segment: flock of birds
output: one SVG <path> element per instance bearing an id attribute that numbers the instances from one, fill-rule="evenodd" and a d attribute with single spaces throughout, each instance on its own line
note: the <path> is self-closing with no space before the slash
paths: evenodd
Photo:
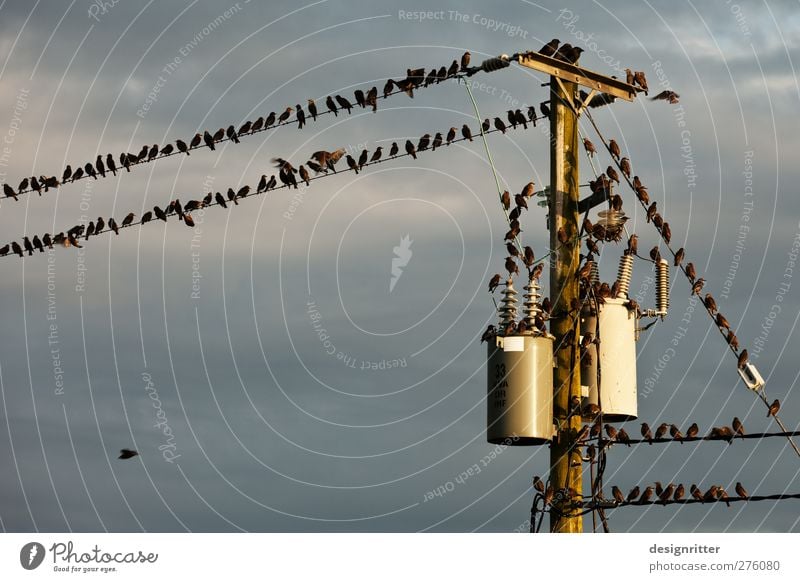
<path id="1" fill-rule="evenodd" d="M 613 498 L 617 505 L 661 503 L 665 505 L 670 501 L 677 502 L 685 499 L 686 491 L 684 484 L 668 483 L 665 488 L 659 480 L 641 490 L 640 486 L 633 487 L 626 496 L 619 487 L 615 485 L 611 488 Z M 689 493 L 693 499 L 702 502 L 724 501 L 729 507 L 730 498 L 725 488 L 721 485 L 713 485 L 705 492 L 692 483 L 689 488 Z M 543 496 L 545 506 L 552 504 L 556 491 L 551 485 L 547 485 L 537 475 L 533 479 L 533 488 Z M 745 500 L 749 499 L 749 494 L 739 481 L 735 485 L 735 491 L 738 497 Z M 567 494 L 573 499 L 577 497 L 577 492 L 568 489 Z"/>
<path id="2" fill-rule="evenodd" d="M 275 111 L 251 121 L 246 121 L 237 128 L 233 123 L 212 133 L 206 130 L 187 140 L 179 139 L 162 147 L 157 144 L 143 146 L 138 153 L 122 152 L 117 158 L 109 152 L 106 156 L 98 155 L 96 159 L 74 168 L 70 165 L 66 166 L 59 181 L 56 175 L 24 178 L 15 189 L 8 183 L 2 184 L 5 197 L 17 200 L 20 194 L 35 191 L 40 195 L 61 185 L 90 177 L 94 179 L 114 175 L 123 168 L 129 172 L 132 166 L 179 154 L 191 155 L 191 151 L 200 148 L 216 149 L 216 145 L 223 141 L 241 142 L 238 138 L 295 122 L 301 130 L 310 118 L 316 121 L 319 116 L 327 113 L 336 116 L 343 111 L 350 115 L 355 107 L 376 109 L 379 96 L 377 85 L 366 91 L 360 89 L 354 90 L 353 101 L 341 95 L 327 96 L 325 100 L 325 110 L 318 107 L 314 99 L 307 99 L 307 113 L 300 104 L 289 106 L 279 113 Z M 465 52 L 460 61 L 454 60 L 450 65 L 432 69 L 426 76 L 425 68 L 407 69 L 405 78 L 400 80 L 388 79 L 384 85 L 382 93 L 383 98 L 402 92 L 413 98 L 416 89 L 453 78 L 469 69 L 470 53 Z"/>

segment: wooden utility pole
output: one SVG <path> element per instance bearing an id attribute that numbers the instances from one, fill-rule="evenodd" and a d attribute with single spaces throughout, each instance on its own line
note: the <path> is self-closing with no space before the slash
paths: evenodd
<path id="1" fill-rule="evenodd" d="M 581 385 L 579 361 L 579 315 L 570 310 L 579 297 L 579 284 L 575 275 L 579 262 L 580 247 L 578 218 L 579 180 L 577 113 L 566 103 L 572 103 L 576 87 L 574 83 L 562 82 L 558 77 L 551 77 L 550 126 L 551 159 L 550 216 L 550 247 L 556 250 L 551 260 L 550 281 L 550 297 L 553 305 L 550 331 L 555 336 L 554 405 L 554 420 L 557 425 L 555 437 L 551 446 L 550 485 L 557 491 L 550 517 L 551 532 L 579 533 L 583 531 L 582 518 L 572 501 L 582 499 L 582 464 L 581 449 L 573 446 L 582 424 L 580 412 L 568 419 L 571 397 L 581 397 Z M 566 245 L 559 241 L 559 230 L 570 240 Z M 573 499 L 557 494 L 562 489 L 571 492 Z"/>
<path id="2" fill-rule="evenodd" d="M 578 217 L 579 151 L 577 116 L 597 93 L 631 102 L 641 89 L 625 82 L 536 52 L 513 54 L 518 65 L 550 75 L 550 112 L 551 173 L 549 208 L 550 247 L 555 250 L 551 260 L 550 280 L 552 311 L 549 330 L 555 337 L 555 358 L 553 407 L 556 430 L 551 446 L 550 484 L 556 492 L 550 510 L 551 532 L 582 533 L 583 527 L 579 509 L 573 502 L 582 499 L 582 457 L 580 448 L 573 448 L 582 424 L 580 412 L 568 419 L 571 397 L 581 397 L 581 383 L 579 361 L 579 314 L 571 313 L 572 303 L 579 298 L 579 286 L 576 274 L 579 263 L 580 246 Z M 589 91 L 579 99 L 575 93 L 579 86 Z M 557 235 L 561 229 L 569 242 L 562 244 Z M 572 497 L 560 495 L 561 491 L 569 491 Z M 564 341 L 570 332 L 574 332 L 568 342 Z M 491 67 L 486 70 L 495 70 L 499 67 Z"/>

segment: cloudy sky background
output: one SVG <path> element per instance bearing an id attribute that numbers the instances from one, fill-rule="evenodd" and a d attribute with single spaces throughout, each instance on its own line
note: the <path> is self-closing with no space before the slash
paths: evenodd
<path id="1" fill-rule="evenodd" d="M 91 240 L 80 255 L 74 248 L 25 260 L 8 257 L 0 261 L 0 411 L 0 527 L 6 531 L 511 531 L 527 529 L 532 476 L 548 470 L 547 447 L 509 448 L 445 496 L 424 499 L 492 452 L 485 440 L 485 350 L 475 338 L 495 316 L 485 282 L 502 268 L 504 222 L 483 147 L 477 142 L 322 180 L 294 199 L 286 190 L 245 200 L 237 208 L 196 213 L 195 232 L 174 220 Z M 132 151 L 268 114 L 306 100 L 378 85 L 412 67 L 442 66 L 469 48 L 474 60 L 539 47 L 553 36 L 588 48 L 581 64 L 609 75 L 627 66 L 646 71 L 652 87 L 659 83 L 654 64 L 660 60 L 668 82 L 681 96 L 682 112 L 663 102 L 620 103 L 594 115 L 606 135 L 617 139 L 672 226 L 673 240 L 685 249 L 768 383 L 768 396 L 781 398 L 783 420 L 794 428 L 799 415 L 797 327 L 800 310 L 800 272 L 786 270 L 800 226 L 797 52 L 800 42 L 798 2 L 621 3 L 448 2 L 121 2 L 102 10 L 88 0 L 0 2 L 0 131 L 5 149 L 0 178 L 15 185 L 25 176 L 56 173 L 109 152 Z M 463 85 L 452 83 L 380 102 L 377 114 L 365 111 L 252 136 L 236 144 L 145 165 L 119 177 L 78 182 L 46 195 L 0 201 L 0 227 L 4 240 L 69 227 L 85 216 L 117 216 L 257 181 L 275 155 L 302 163 L 315 149 L 370 148 L 476 121 Z M 638 343 L 641 420 L 700 426 L 703 432 L 738 415 L 749 431 L 773 430 L 762 405 L 739 381 L 731 355 L 705 315 L 693 307 L 683 278 L 672 281 L 671 315 Z M 739 479 L 753 493 L 800 492 L 800 463 L 784 439 L 613 449 L 605 480 L 626 490 L 655 480 L 730 486 Z M 617 510 L 610 513 L 612 531 L 799 531 L 800 501 Z M 539 129 L 491 137 L 490 147 L 503 183 L 517 192 L 527 181 L 548 182 L 547 133 Z M 483 117 L 547 99 L 542 76 L 514 67 L 476 78 L 475 95 Z M 543 256 L 549 243 L 542 209 L 525 216 L 523 240 Z M 657 240 L 630 193 L 624 192 L 630 225 L 648 250 Z M 406 234 L 413 240 L 411 260 L 390 294 L 392 250 Z M 168 463 L 151 394 L 157 394 L 178 457 Z M 653 305 L 649 264 L 637 261 L 632 289 Z M 727 298 L 721 297 L 743 225 L 750 227 Z M 621 245 L 604 248 L 601 278 L 613 281 Z M 659 376 L 655 369 L 681 326 L 689 329 Z M 318 318 L 342 359 L 329 354 L 313 329 Z M 418 22 L 404 14 L 418 10 L 444 11 L 438 20 Z M 160 74 L 165 80 L 151 108 L 137 116 Z M 142 456 L 126 463 L 114 458 L 121 447 L 135 447 Z M 374 371 L 369 364 L 394 360 L 405 366 Z M 54 355 L 63 373 L 63 394 L 57 394 Z M 752 197 L 745 195 L 748 161 L 752 162 Z M 780 313 L 769 316 L 784 282 Z M 644 394 L 645 379 L 655 378 L 653 390 Z M 226 12 L 214 31 L 202 30 Z"/>

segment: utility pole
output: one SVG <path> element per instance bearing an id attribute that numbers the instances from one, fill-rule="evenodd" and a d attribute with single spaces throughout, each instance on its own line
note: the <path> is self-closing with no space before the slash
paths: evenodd
<path id="1" fill-rule="evenodd" d="M 581 383 L 579 361 L 579 315 L 571 311 L 579 296 L 579 284 L 575 275 L 579 262 L 580 247 L 578 217 L 579 175 L 577 116 L 572 106 L 576 85 L 551 76 L 550 125 L 551 160 L 550 175 L 550 248 L 556 250 L 551 260 L 550 281 L 550 297 L 553 305 L 550 331 L 555 337 L 554 404 L 554 420 L 557 426 L 550 453 L 550 485 L 557 491 L 567 489 L 574 497 L 556 495 L 550 517 L 550 531 L 561 533 L 581 533 L 583 529 L 582 519 L 573 502 L 582 498 L 582 450 L 574 445 L 582 424 L 580 412 L 569 417 L 570 401 L 573 397 L 581 398 Z M 565 245 L 560 242 L 558 236 L 561 230 L 569 240 Z"/>

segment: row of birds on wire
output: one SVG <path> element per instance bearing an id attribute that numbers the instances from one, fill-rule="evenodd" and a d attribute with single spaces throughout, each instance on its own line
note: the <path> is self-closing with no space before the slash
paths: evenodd
<path id="1" fill-rule="evenodd" d="M 324 110 L 312 98 L 307 100 L 306 111 L 302 105 L 288 106 L 281 112 L 273 111 L 254 120 L 248 120 L 238 126 L 231 124 L 212 133 L 206 130 L 186 140 L 178 139 L 161 147 L 157 144 L 144 145 L 138 153 L 121 152 L 116 159 L 113 154 L 98 155 L 95 160 L 77 166 L 67 165 L 59 180 L 56 175 L 23 178 L 16 189 L 7 183 L 3 184 L 3 192 L 5 197 L 17 200 L 19 195 L 35 191 L 40 195 L 63 184 L 89 178 L 97 179 L 116 174 L 123 168 L 128 172 L 134 166 L 178 154 L 191 155 L 191 152 L 199 148 L 214 150 L 219 143 L 229 141 L 238 144 L 242 137 L 294 123 L 301 130 L 310 118 L 316 121 L 319 116 L 329 114 L 336 116 L 343 112 L 350 114 L 356 108 L 376 110 L 379 96 L 377 85 L 368 90 L 356 89 L 353 94 L 354 102 L 339 94 L 326 96 Z M 424 68 L 407 69 L 406 77 L 400 80 L 388 79 L 383 87 L 382 95 L 384 99 L 398 93 L 404 93 L 413 98 L 416 89 L 457 77 L 469 67 L 470 53 L 466 51 L 460 61 L 455 60 L 449 65 L 432 69 L 427 75 Z"/>
<path id="2" fill-rule="evenodd" d="M 671 482 L 664 486 L 659 480 L 643 488 L 635 486 L 626 494 L 616 485 L 611 487 L 613 501 L 617 505 L 642 505 L 657 502 L 665 505 L 671 502 L 678 502 L 685 499 L 687 491 L 683 483 L 676 484 Z M 691 498 L 703 503 L 721 501 L 730 506 L 730 497 L 726 489 L 721 485 L 712 485 L 705 492 L 695 484 L 691 484 L 688 491 Z M 545 507 L 552 504 L 558 492 L 551 484 L 547 484 L 538 476 L 533 477 L 533 488 L 543 500 Z M 583 506 L 583 499 L 576 491 L 568 487 L 562 494 L 578 506 Z M 746 500 L 751 496 L 740 482 L 736 482 L 734 489 L 739 499 Z M 602 500 L 603 496 L 597 495 Z"/>
<path id="3" fill-rule="evenodd" d="M 432 137 L 428 132 L 415 141 L 406 139 L 402 153 L 397 142 L 393 142 L 385 158 L 381 146 L 371 152 L 365 148 L 357 158 L 349 154 L 342 148 L 332 151 L 320 150 L 313 153 L 307 162 L 296 167 L 283 158 L 272 158 L 278 172 L 270 176 L 262 175 L 256 187 L 244 185 L 237 189 L 229 188 L 226 194 L 209 192 L 202 198 L 189 200 L 182 204 L 179 198 L 171 201 L 163 208 L 157 205 L 137 219 L 135 213 L 129 213 L 121 220 L 100 217 L 95 221 L 77 225 L 56 234 L 45 233 L 41 235 L 26 236 L 20 241 L 13 241 L 0 247 L 0 257 L 15 255 L 23 258 L 56 246 L 81 248 L 83 243 L 91 237 L 108 232 L 119 234 L 120 229 L 157 220 L 167 221 L 168 216 L 175 215 L 189 227 L 196 226 L 191 213 L 204 207 L 238 205 L 239 200 L 253 194 L 261 194 L 281 188 L 298 188 L 300 181 L 309 186 L 311 181 L 337 171 L 337 163 L 344 158 L 348 166 L 346 170 L 358 173 L 366 166 L 406 156 L 416 159 L 419 152 L 431 151 L 465 141 L 473 141 L 472 129 L 465 123 L 459 130 L 453 126 L 445 132 L 438 132 Z M 517 123 L 512 129 L 528 128 L 527 124 Z M 483 130 L 487 135 L 501 130 L 488 128 Z M 482 125 L 487 126 L 487 119 Z"/>

